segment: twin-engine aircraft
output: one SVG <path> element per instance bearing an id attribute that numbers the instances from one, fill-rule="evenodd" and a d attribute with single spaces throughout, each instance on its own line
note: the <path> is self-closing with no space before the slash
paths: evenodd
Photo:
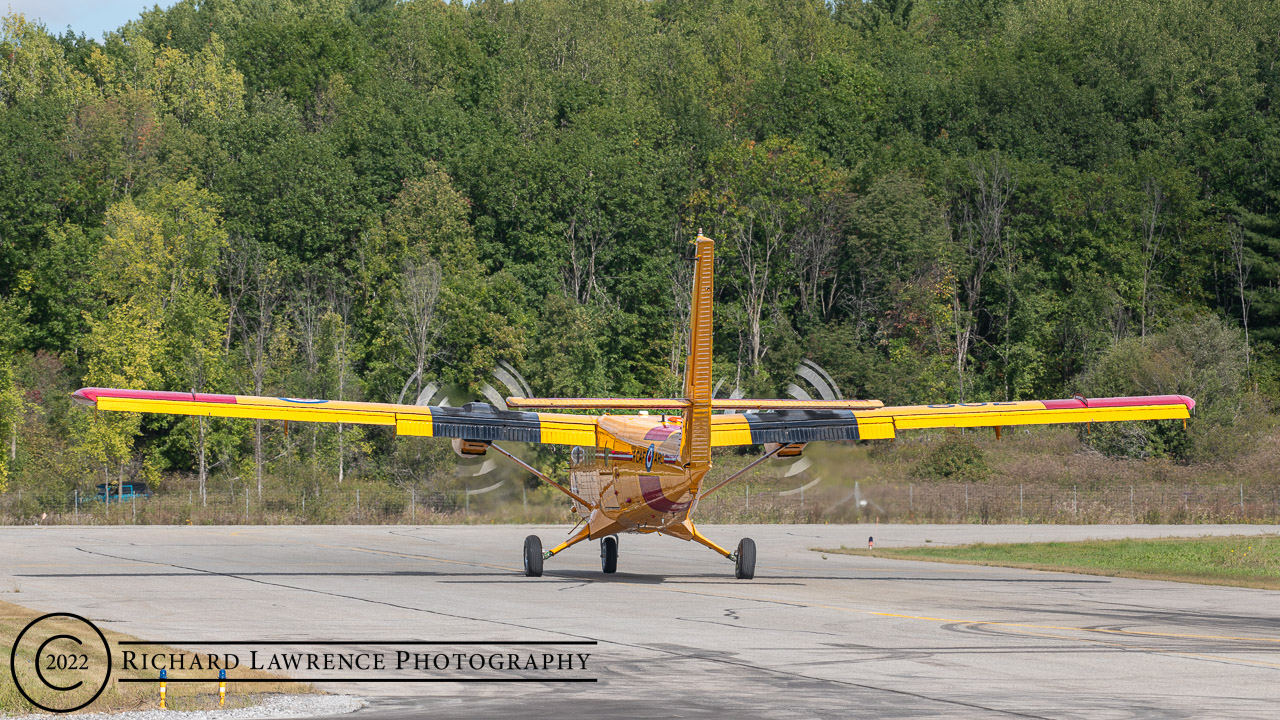
<path id="1" fill-rule="evenodd" d="M 544 561 L 585 540 L 600 540 L 603 573 L 616 572 L 619 533 L 657 533 L 704 545 L 734 563 L 737 579 L 753 579 L 756 561 L 755 543 L 744 537 L 732 552 L 701 534 L 690 518 L 700 501 L 770 457 L 797 457 L 808 442 L 893 439 L 902 430 L 937 428 L 1000 427 L 1015 425 L 1106 422 L 1188 418 L 1196 403 L 1180 395 L 885 407 L 877 400 L 839 400 L 713 399 L 712 334 L 714 242 L 698 233 L 696 249 L 690 342 L 682 398 L 507 398 L 507 410 L 483 403 L 469 403 L 461 408 L 176 392 L 88 388 L 73 393 L 75 400 L 102 410 L 293 421 L 394 425 L 397 435 L 449 438 L 461 456 L 480 456 L 493 449 L 569 497 L 583 523 L 564 541 L 545 552 L 537 535 L 526 537 L 522 556 L 526 576 L 542 576 Z M 555 481 L 506 450 L 498 442 L 527 442 L 572 446 L 569 485 Z M 703 484 L 712 465 L 713 447 L 764 445 L 765 453 L 738 472 L 708 487 Z M 529 411 L 533 409 L 603 411 L 599 416 Z M 639 410 L 642 414 L 610 414 L 609 410 Z"/>

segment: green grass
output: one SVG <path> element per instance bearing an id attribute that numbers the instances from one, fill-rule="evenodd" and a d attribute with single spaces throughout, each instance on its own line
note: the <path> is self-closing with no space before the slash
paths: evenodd
<path id="1" fill-rule="evenodd" d="M 1280 535 L 1243 536 L 1031 543 L 917 547 L 869 550 L 856 548 L 816 549 L 820 552 L 887 558 L 1022 568 L 1099 575 L 1271 589 L 1280 589 Z"/>

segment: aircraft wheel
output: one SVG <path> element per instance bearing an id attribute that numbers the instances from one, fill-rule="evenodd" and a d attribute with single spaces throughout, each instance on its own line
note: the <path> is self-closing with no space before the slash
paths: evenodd
<path id="1" fill-rule="evenodd" d="M 607 574 L 615 573 L 617 568 L 619 542 L 617 536 L 607 536 L 601 540 L 601 555 L 602 571 Z"/>
<path id="2" fill-rule="evenodd" d="M 753 579 L 754 575 L 756 555 L 756 551 L 754 541 L 749 538 L 745 538 L 740 541 L 736 554 L 735 575 L 737 579 Z"/>
<path id="3" fill-rule="evenodd" d="M 543 573 L 543 554 L 542 545 L 539 537 L 535 535 L 531 535 L 525 538 L 523 558 L 524 568 L 526 576 L 533 577 L 540 577 Z"/>

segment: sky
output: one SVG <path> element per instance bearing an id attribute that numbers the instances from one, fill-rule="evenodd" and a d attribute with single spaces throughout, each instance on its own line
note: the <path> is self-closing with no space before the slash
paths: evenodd
<path id="1" fill-rule="evenodd" d="M 157 4 L 166 7 L 173 4 L 172 0 L 0 0 L 0 9 L 6 14 L 10 12 L 21 13 L 31 20 L 38 20 L 44 23 L 51 33 L 60 35 L 69 26 L 78 34 L 82 33 L 88 37 L 100 40 L 105 32 L 117 29 L 130 20 L 136 19 L 143 11 Z"/>

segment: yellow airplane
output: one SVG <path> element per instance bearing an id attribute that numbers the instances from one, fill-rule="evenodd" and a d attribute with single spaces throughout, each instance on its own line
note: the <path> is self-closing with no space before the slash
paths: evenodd
<path id="1" fill-rule="evenodd" d="M 470 458 L 495 450 L 570 498 L 581 528 L 547 552 L 536 534 L 525 538 L 524 569 L 527 576 L 542 576 L 544 561 L 583 541 L 601 539 L 602 571 L 616 572 L 619 533 L 656 533 L 702 544 L 735 563 L 736 578 L 753 579 L 757 552 L 753 540 L 744 537 L 732 552 L 701 534 L 690 518 L 700 501 L 770 457 L 797 457 L 809 441 L 891 440 L 903 429 L 991 427 L 1039 424 L 1105 422 L 1188 418 L 1196 403 L 1190 398 L 1178 395 L 1115 398 L 972 403 L 887 407 L 877 400 L 825 400 L 717 399 L 712 397 L 712 326 L 714 242 L 700 234 L 697 238 L 689 349 L 682 398 L 507 398 L 508 410 L 471 402 L 461 408 L 157 391 L 87 388 L 72 394 L 77 401 L 104 410 L 240 418 L 395 426 L 397 435 L 451 438 L 456 453 Z M 572 445 L 569 485 L 557 482 L 498 445 L 498 441 Z M 736 473 L 707 488 L 703 482 L 712 466 L 712 448 L 762 444 L 764 454 Z M 531 412 L 529 408 L 606 411 L 596 416 Z M 659 413 L 616 415 L 607 411 L 620 409 Z"/>

